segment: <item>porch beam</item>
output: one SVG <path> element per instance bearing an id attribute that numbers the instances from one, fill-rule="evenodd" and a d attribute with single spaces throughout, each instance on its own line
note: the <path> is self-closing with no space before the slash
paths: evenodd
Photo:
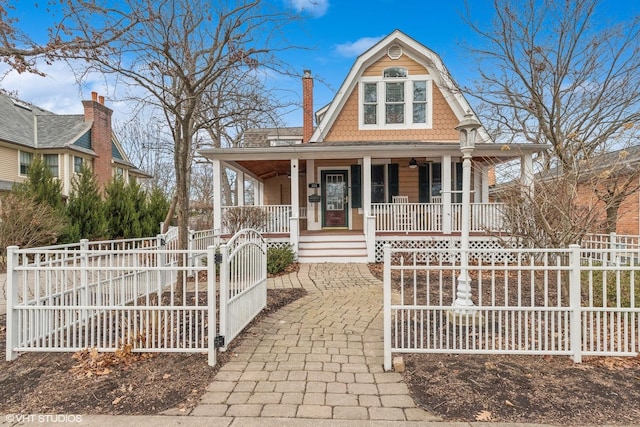
<path id="1" fill-rule="evenodd" d="M 241 159 L 246 161 L 287 160 L 291 158 L 304 159 L 338 159 L 361 158 L 367 154 L 377 158 L 398 157 L 399 153 L 414 153 L 418 151 L 430 153 L 430 156 L 445 155 L 459 155 L 459 141 L 444 141 L 438 144 L 395 144 L 382 146 L 365 144 L 357 145 L 311 144 L 302 144 L 290 146 L 257 148 L 237 148 L 207 149 L 199 150 L 199 154 L 208 158 L 214 157 L 225 161 L 234 162 Z M 516 159 L 524 155 L 539 152 L 550 148 L 550 144 L 477 144 L 475 150 L 475 157 L 492 157 L 505 160 Z"/>

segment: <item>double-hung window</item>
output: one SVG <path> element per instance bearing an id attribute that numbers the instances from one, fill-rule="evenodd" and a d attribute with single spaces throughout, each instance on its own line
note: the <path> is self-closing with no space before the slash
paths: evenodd
<path id="1" fill-rule="evenodd" d="M 81 174 L 84 160 L 82 157 L 74 156 L 74 172 L 77 174 Z"/>
<path id="2" fill-rule="evenodd" d="M 33 159 L 33 153 L 25 152 L 20 150 L 19 155 L 19 175 L 23 176 L 27 176 L 29 168 L 32 163 Z"/>
<path id="3" fill-rule="evenodd" d="M 43 159 L 45 164 L 48 168 L 51 173 L 52 176 L 56 178 L 59 177 L 58 154 L 44 154 Z"/>
<path id="4" fill-rule="evenodd" d="M 431 128 L 431 81 L 428 75 L 409 75 L 407 69 L 399 67 L 392 67 L 384 70 L 381 77 L 362 77 L 360 87 L 360 129 L 378 129 L 391 128 L 395 129 L 408 128 Z"/>

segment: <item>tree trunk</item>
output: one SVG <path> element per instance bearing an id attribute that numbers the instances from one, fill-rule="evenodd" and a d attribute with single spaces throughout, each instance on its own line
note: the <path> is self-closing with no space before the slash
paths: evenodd
<path id="1" fill-rule="evenodd" d="M 169 209 L 165 218 L 161 232 L 162 234 L 166 234 L 169 228 L 169 226 L 173 217 L 175 213 L 177 201 L 177 196 L 175 193 L 172 197 L 171 203 Z"/>

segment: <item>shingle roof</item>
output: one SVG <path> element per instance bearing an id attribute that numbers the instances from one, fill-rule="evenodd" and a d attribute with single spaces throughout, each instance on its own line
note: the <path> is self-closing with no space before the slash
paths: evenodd
<path id="1" fill-rule="evenodd" d="M 261 147 L 266 147 L 270 146 L 270 140 L 274 139 L 290 137 L 298 137 L 302 138 L 303 132 L 303 127 L 283 127 L 281 128 L 270 128 L 250 129 L 245 132 L 244 139 L 244 147 L 252 147 L 256 148 Z"/>
<path id="2" fill-rule="evenodd" d="M 84 122 L 84 115 L 58 115 L 22 101 L 10 97 L 0 92 L 0 139 L 33 148 L 61 148 L 71 144 L 91 128 L 91 122 Z"/>

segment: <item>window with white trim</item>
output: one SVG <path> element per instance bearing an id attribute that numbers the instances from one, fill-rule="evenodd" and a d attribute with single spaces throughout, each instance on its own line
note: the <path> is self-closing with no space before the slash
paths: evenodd
<path id="1" fill-rule="evenodd" d="M 56 178 L 59 177 L 58 154 L 44 154 L 43 157 L 44 162 L 45 166 L 49 168 L 49 172 L 50 171 L 52 176 Z"/>
<path id="2" fill-rule="evenodd" d="M 33 153 L 23 151 L 19 151 L 19 175 L 23 176 L 27 176 L 28 174 L 29 167 L 30 167 L 33 161 Z"/>
<path id="3" fill-rule="evenodd" d="M 84 160 L 82 157 L 74 156 L 74 172 L 77 174 L 81 174 L 84 161 Z"/>
<path id="4" fill-rule="evenodd" d="M 431 128 L 431 89 L 432 83 L 429 75 L 420 75 L 410 76 L 407 69 L 400 67 L 391 67 L 384 70 L 381 77 L 362 77 L 360 85 L 360 100 L 359 123 L 360 129 L 409 128 Z"/>

